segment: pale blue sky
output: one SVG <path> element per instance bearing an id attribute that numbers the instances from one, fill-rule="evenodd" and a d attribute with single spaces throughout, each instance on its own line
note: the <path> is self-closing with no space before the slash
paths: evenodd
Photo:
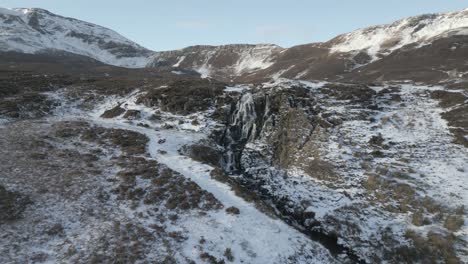
<path id="1" fill-rule="evenodd" d="M 234 43 L 273 43 L 285 47 L 312 42 L 325 41 L 335 36 L 358 28 L 377 24 L 388 23 L 400 18 L 426 13 L 453 11 L 468 8 L 468 0 L 319 0 L 231 0 L 199 0 L 195 1 L 183 0 L 78 0 L 0 0 L 0 7 L 40 7 L 61 15 L 77 18 L 111 28 L 146 47 L 155 50 L 165 50 L 182 48 L 190 45 L 201 44 L 216 45 Z"/>

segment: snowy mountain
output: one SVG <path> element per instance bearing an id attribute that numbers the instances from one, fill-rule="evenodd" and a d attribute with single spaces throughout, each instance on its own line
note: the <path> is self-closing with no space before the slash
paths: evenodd
<path id="1" fill-rule="evenodd" d="M 250 45 L 246 44 L 215 46 L 200 45 L 172 51 L 154 52 L 144 48 L 113 31 L 93 24 L 70 18 L 59 16 L 42 9 L 19 8 L 11 10 L 7 9 L 0 9 L 0 50 L 34 54 L 54 51 L 63 51 L 90 57 L 107 64 L 132 68 L 152 67 L 173 69 L 174 73 L 181 74 L 194 71 L 205 77 L 209 77 L 224 81 L 233 81 L 248 82 L 284 77 L 293 79 L 364 80 L 376 79 L 383 80 L 416 78 L 420 81 L 430 82 L 449 79 L 454 75 L 463 75 L 468 70 L 461 59 L 468 49 L 463 43 L 468 35 L 468 10 L 450 13 L 423 15 L 403 19 L 388 25 L 375 26 L 358 30 L 341 35 L 325 43 L 314 43 L 285 48 L 269 44 Z M 419 74 L 418 76 L 408 76 L 406 72 L 410 70 Z M 430 61 L 435 55 L 436 61 Z"/>
<path id="2" fill-rule="evenodd" d="M 250 74 L 256 71 L 266 69 L 274 64 L 274 58 L 281 52 L 285 50 L 277 45 L 261 44 L 257 45 L 237 44 L 232 45 L 216 46 L 196 46 L 190 47 L 180 50 L 162 52 L 158 52 L 153 55 L 152 62 L 149 66 L 171 66 L 177 68 L 183 68 L 195 70 L 204 77 L 218 77 L 223 79 L 227 79 L 240 76 L 246 74 Z"/>
<path id="3" fill-rule="evenodd" d="M 35 8 L 28 8 L 8 9 L 0 8 L 0 50 L 5 51 L 12 51 L 26 53 L 46 53 L 52 51 L 64 51 L 90 57 L 107 64 L 132 68 L 144 67 L 152 53 L 151 51 L 125 38 L 112 30 L 86 22 L 53 14 L 46 10 Z"/>
<path id="4" fill-rule="evenodd" d="M 361 29 L 339 36 L 331 41 L 331 51 L 344 53 L 365 51 L 371 56 L 373 60 L 376 60 L 406 46 L 408 48 L 418 48 L 429 45 L 437 39 L 446 38 L 455 35 L 468 35 L 468 8 L 459 12 L 424 15 L 406 18 L 395 22 L 391 24 L 371 27 Z"/>
<path id="5" fill-rule="evenodd" d="M 420 72 L 419 80 L 429 82 L 434 80 L 433 75 L 436 81 L 447 79 L 455 72 L 465 72 L 465 67 L 462 58 L 467 48 L 464 44 L 468 35 L 468 10 L 463 10 L 458 12 L 423 15 L 403 19 L 388 25 L 375 26 L 357 30 L 350 33 L 344 34 L 324 43 L 314 43 L 296 46 L 289 48 L 282 48 L 272 45 L 257 45 L 197 46 L 180 50 L 156 53 L 150 65 L 155 66 L 162 65 L 186 68 L 197 71 L 204 76 L 208 76 L 226 81 L 234 80 L 244 82 L 281 77 L 297 79 L 319 79 L 342 80 L 359 78 L 367 80 L 372 78 L 389 79 L 407 79 L 406 71 Z M 391 73 L 389 77 L 376 74 L 382 72 Z M 433 56 L 437 57 L 435 61 L 429 61 Z M 400 68 L 401 72 L 396 72 L 395 68 Z"/>

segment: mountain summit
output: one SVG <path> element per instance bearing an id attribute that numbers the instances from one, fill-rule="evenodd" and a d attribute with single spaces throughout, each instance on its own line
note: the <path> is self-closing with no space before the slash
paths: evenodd
<path id="1" fill-rule="evenodd" d="M 0 9 L 0 50 L 5 51 L 12 51 L 24 53 L 45 53 L 53 51 L 63 51 L 86 56 L 100 61 L 107 64 L 132 68 L 145 67 L 152 52 L 145 48 L 125 38 L 114 31 L 94 24 L 71 18 L 63 17 L 52 13 L 46 10 L 37 8 L 29 8 L 3 9 Z"/>
<path id="2" fill-rule="evenodd" d="M 456 35 L 468 35 L 468 9 L 457 12 L 436 14 L 430 14 L 406 18 L 387 25 L 375 26 L 357 30 L 340 36 L 331 41 L 333 44 L 331 50 L 334 52 L 353 52 L 366 51 L 374 60 L 390 54 L 395 51 L 404 47 L 419 48 L 430 44 L 438 39 L 445 38 Z"/>

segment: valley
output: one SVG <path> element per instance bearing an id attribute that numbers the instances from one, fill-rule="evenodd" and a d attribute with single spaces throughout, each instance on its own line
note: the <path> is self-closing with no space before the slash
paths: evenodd
<path id="1" fill-rule="evenodd" d="M 468 90 L 466 86 L 466 10 L 450 13 L 419 16 L 342 35 L 325 43 L 314 43 L 288 48 L 267 44 L 250 45 L 196 46 L 174 51 L 157 52 L 148 50 L 108 29 L 86 22 L 60 16 L 41 9 L 0 9 L 0 173 L 0 263 L 465 263 L 468 259 L 468 231 L 466 207 L 468 203 Z"/>

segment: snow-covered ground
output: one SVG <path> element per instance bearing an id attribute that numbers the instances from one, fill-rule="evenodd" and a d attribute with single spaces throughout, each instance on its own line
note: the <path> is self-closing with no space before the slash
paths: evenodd
<path id="1" fill-rule="evenodd" d="M 464 147 L 453 143 L 447 122 L 440 117 L 443 110 L 431 96 L 429 92 L 445 88 L 400 84 L 370 88 L 379 94 L 388 88 L 392 91 L 372 97 L 379 110 L 368 109 L 365 104 L 336 99 L 321 90 L 327 88 L 327 82 L 311 82 L 287 80 L 279 78 L 273 82 L 262 84 L 263 89 L 288 89 L 299 86 L 306 88 L 320 105 L 322 114 L 342 119 L 342 123 L 321 132 L 315 132 L 313 140 L 318 147 L 319 157 L 335 167 L 337 175 L 330 179 L 316 179 L 299 168 L 293 167 L 284 172 L 267 164 L 256 164 L 247 170 L 265 171 L 255 179 L 273 196 L 286 198 L 291 208 L 313 213 L 322 230 L 338 233 L 339 243 L 352 249 L 355 254 L 370 261 L 383 239 L 388 236 L 395 240 L 396 245 L 409 245 L 404 233 L 410 228 L 425 237 L 429 231 L 446 232 L 443 223 L 435 221 L 418 227 L 411 222 L 415 211 L 392 211 L 387 208 L 397 206 L 401 201 L 393 200 L 374 201 L 374 190 L 366 189 L 364 184 L 371 174 L 378 174 L 383 179 L 410 187 L 416 193 L 408 199 L 419 199 L 427 196 L 450 209 L 468 205 L 467 189 L 468 153 Z M 183 116 L 160 111 L 157 107 L 152 108 L 135 103 L 142 92 L 136 91 L 124 97 L 110 96 L 93 106 L 93 110 L 79 108 L 80 102 L 67 103 L 63 93 L 48 93 L 53 99 L 63 102 L 49 122 L 86 121 L 98 127 L 130 130 L 146 135 L 149 140 L 147 149 L 149 157 L 196 183 L 199 187 L 213 195 L 225 208 L 236 207 L 241 214 L 230 214 L 223 210 L 208 210 L 202 214 L 193 212 L 179 213 L 177 221 L 165 223 L 166 231 L 184 234 L 185 239 L 178 242 L 175 258 L 182 263 L 188 258 L 203 263 L 200 255 L 204 252 L 221 260 L 229 247 L 236 263 L 332 263 L 345 261 L 347 256 L 332 256 L 326 247 L 303 234 L 283 221 L 259 211 L 254 205 L 237 196 L 228 185 L 209 177 L 213 167 L 194 160 L 180 153 L 181 148 L 207 138 L 212 129 L 220 125 L 209 117 L 213 110 Z M 136 211 L 129 205 L 121 204 L 119 216 L 145 227 L 154 225 L 155 219 L 140 216 L 150 209 L 141 205 Z M 251 94 L 256 88 L 246 86 L 225 87 L 227 93 L 243 93 L 238 107 L 248 106 L 253 110 L 254 102 Z M 124 114 L 113 118 L 102 118 L 101 114 L 119 105 L 127 110 L 139 110 L 139 118 L 123 118 Z M 254 153 L 269 148 L 261 141 L 251 141 L 245 146 L 244 153 Z M 369 143 L 372 138 L 379 135 L 383 138 L 380 155 L 372 156 L 376 146 Z M 461 241 L 468 241 L 468 231 L 465 217 L 465 225 L 454 233 Z M 136 185 L 144 188 L 151 182 L 139 178 Z M 85 234 L 76 238 L 84 240 L 92 234 Z M 82 229 L 76 227 L 73 232 L 80 233 Z M 250 112 L 246 110 L 237 112 L 241 115 Z M 156 113 L 160 116 L 157 120 L 151 117 Z M 248 116 L 242 116 L 243 121 L 250 120 Z M 388 175 L 382 173 L 382 167 L 388 171 Z M 55 247 L 45 246 L 42 250 Z M 309 157 L 311 163 L 316 157 Z"/>
<path id="2" fill-rule="evenodd" d="M 366 151 L 362 147 L 367 145 L 372 136 L 381 135 L 386 142 L 392 142 L 392 147 L 383 151 L 386 157 L 376 158 L 372 161 L 374 167 L 387 165 L 412 168 L 409 182 L 418 188 L 423 193 L 451 206 L 468 205 L 468 187 L 465 183 L 468 179 L 468 153 L 463 146 L 453 143 L 453 137 L 450 132 L 447 122 L 440 116 L 445 110 L 438 106 L 438 101 L 430 99 L 430 91 L 443 90 L 443 87 L 433 87 L 404 84 L 399 87 L 399 91 L 395 93 L 401 96 L 401 102 L 396 103 L 378 102 L 384 109 L 375 116 L 376 122 L 372 123 L 367 120 L 357 120 L 345 121 L 341 127 L 339 136 L 346 134 L 346 138 L 333 138 L 337 141 L 327 145 L 328 157 L 337 161 L 341 158 L 349 162 L 353 162 L 352 154 L 357 151 Z M 330 110 L 341 114 L 352 113 L 352 109 L 345 107 L 331 107 Z M 348 138 L 354 143 L 349 146 L 341 144 Z M 410 160 L 408 164 L 403 164 L 402 159 Z"/>
<path id="3" fill-rule="evenodd" d="M 433 87 L 410 84 L 394 85 L 373 88 L 377 93 L 388 87 L 398 87 L 392 94 L 402 99 L 396 102 L 379 96 L 376 102 L 383 109 L 376 114 L 370 114 L 375 120 L 363 119 L 345 120 L 323 146 L 324 153 L 327 160 L 340 165 L 340 173 L 345 181 L 344 187 L 348 194 L 360 194 L 363 190 L 359 183 L 365 181 L 372 172 L 376 173 L 390 181 L 402 184 L 406 184 L 415 190 L 415 197 L 410 199 L 421 199 L 421 197 L 429 197 L 450 210 L 468 206 L 468 152 L 464 146 L 454 143 L 447 122 L 440 116 L 445 110 L 440 107 L 437 100 L 431 99 L 430 92 L 445 89 L 437 86 Z M 402 237 L 404 228 L 412 229 L 425 234 L 430 230 L 440 230 L 442 223 L 421 227 L 414 226 L 411 221 L 411 213 L 389 213 L 373 207 L 373 214 L 377 213 L 374 219 L 368 217 L 359 224 L 373 223 L 362 230 L 368 230 L 368 234 L 384 225 L 375 219 L 387 219 L 387 225 L 397 228 Z M 362 153 L 369 154 L 374 150 L 369 142 L 372 137 L 380 135 L 388 146 L 380 150 L 383 156 L 369 159 L 363 162 Z M 328 112 L 348 117 L 362 113 L 352 105 L 344 105 L 337 103 L 327 107 Z M 468 241 L 468 230 L 467 219 L 465 215 L 465 224 L 455 234 L 463 241 Z"/>
<path id="4" fill-rule="evenodd" d="M 8 123 L 9 121 L 6 119 L 4 119 L 0 118 L 0 126 L 2 126 Z"/>
<path id="5" fill-rule="evenodd" d="M 203 189 L 211 193 L 227 208 L 233 206 L 240 210 L 240 214 L 236 215 L 227 214 L 224 210 L 218 211 L 210 211 L 205 215 L 195 215 L 181 216 L 176 225 L 169 227 L 168 231 L 180 231 L 188 238 L 182 245 L 183 252 L 180 257 L 188 257 L 195 260 L 200 261 L 200 238 L 204 237 L 203 251 L 218 258 L 222 258 L 226 248 L 231 248 L 235 263 L 332 263 L 336 261 L 325 247 L 319 243 L 311 240 L 303 234 L 280 220 L 267 215 L 259 211 L 254 204 L 245 201 L 234 193 L 228 185 L 215 180 L 210 177 L 212 167 L 193 160 L 186 156 L 181 155 L 178 151 L 182 146 L 195 143 L 208 136 L 201 132 L 209 128 L 213 123 L 200 117 L 202 127 L 182 127 L 178 130 L 163 128 L 163 124 L 148 122 L 149 127 L 137 126 L 138 121 L 131 121 L 121 117 L 106 119 L 100 117 L 103 111 L 123 102 L 127 109 L 141 110 L 143 117 L 147 117 L 156 110 L 135 104 L 137 92 L 123 99 L 110 98 L 91 113 L 82 112 L 72 108 L 68 111 L 60 110 L 59 120 L 77 120 L 90 121 L 99 126 L 110 128 L 117 128 L 135 131 L 146 135 L 150 140 L 148 144 L 148 151 L 154 159 L 195 182 Z M 161 139 L 165 142 L 160 145 Z"/>
<path id="6" fill-rule="evenodd" d="M 468 205 L 468 188 L 466 184 L 468 180 L 468 153 L 465 147 L 454 143 L 447 123 L 440 115 L 445 111 L 438 106 L 438 101 L 430 99 L 430 91 L 444 89 L 440 87 L 418 86 L 406 84 L 401 86 L 400 94 L 405 105 L 401 107 L 390 107 L 387 111 L 378 117 L 380 120 L 387 119 L 391 120 L 375 131 L 381 133 L 385 139 L 405 146 L 414 146 L 411 150 L 403 152 L 399 149 L 389 151 L 393 158 L 378 160 L 379 163 L 394 164 L 397 158 L 407 158 L 411 160 L 408 166 L 416 170 L 411 175 L 416 185 L 424 186 L 422 191 L 434 198 L 451 206 Z"/>
<path id="7" fill-rule="evenodd" d="M 184 255 L 193 259 L 197 259 L 199 255 L 197 248 L 201 236 L 207 240 L 205 251 L 216 257 L 222 258 L 225 248 L 231 248 L 237 263 L 287 263 L 289 257 L 296 257 L 299 263 L 328 263 L 332 261 L 327 250 L 319 244 L 311 241 L 301 233 L 290 227 L 280 220 L 272 218 L 260 212 L 251 204 L 236 196 L 229 186 L 210 178 L 211 167 L 179 154 L 178 150 L 184 145 L 194 143 L 206 136 L 197 132 L 161 130 L 156 132 L 152 129 L 137 127 L 122 120 L 104 121 L 98 118 L 95 123 L 114 128 L 121 128 L 135 131 L 144 134 L 150 138 L 149 151 L 152 157 L 197 183 L 200 187 L 214 195 L 226 208 L 234 206 L 240 210 L 240 214 L 235 216 L 227 214 L 223 211 L 211 212 L 204 216 L 191 216 L 181 220 L 179 225 L 173 227 L 172 231 L 183 231 L 189 238 L 183 245 Z M 166 139 L 165 144 L 157 144 L 160 139 Z"/>
<path id="8" fill-rule="evenodd" d="M 441 221 L 435 218 L 433 225 L 415 226 L 411 220 L 417 210 L 422 210 L 416 201 L 411 210 L 391 210 L 405 203 L 427 198 L 433 199 L 444 208 L 445 214 L 468 204 L 468 187 L 465 183 L 468 179 L 468 153 L 464 146 L 453 143 L 454 138 L 450 132 L 447 122 L 440 116 L 445 110 L 438 105 L 438 101 L 431 98 L 430 92 L 437 90 L 444 90 L 444 87 L 432 87 L 409 84 L 393 84 L 382 87 L 370 87 L 377 93 L 392 87 L 397 90 L 390 93 L 375 95 L 375 99 L 369 98 L 370 102 L 379 108 L 368 108 L 365 102 L 354 102 L 327 96 L 327 82 L 309 82 L 280 79 L 262 85 L 264 89 L 288 89 L 292 87 L 302 86 L 309 90 L 321 109 L 321 115 L 340 120 L 341 123 L 331 128 L 314 131 L 312 142 L 320 148 L 318 157 L 308 157 L 306 163 L 319 158 L 334 166 L 338 175 L 328 179 L 318 179 L 298 168 L 290 168 L 286 173 L 279 171 L 268 163 L 255 163 L 247 165 L 248 181 L 254 178 L 255 183 L 260 184 L 263 192 L 267 192 L 274 197 L 287 197 L 291 211 L 304 209 L 314 213 L 315 217 L 325 230 L 340 233 L 340 243 L 350 247 L 361 256 L 370 256 L 376 253 L 375 249 L 383 238 L 390 233 L 396 244 L 407 245 L 406 230 L 414 230 L 425 236 L 427 232 L 445 230 Z M 252 157 L 268 155 L 270 147 L 262 138 L 248 143 L 243 151 L 243 156 Z M 377 186 L 376 192 L 389 192 L 377 204 L 372 190 L 365 185 L 370 175 L 375 175 L 391 182 L 390 186 Z M 454 233 L 462 240 L 467 241 L 467 224 Z M 408 190 L 406 197 L 398 198 L 397 190 L 392 190 L 391 184 Z M 369 142 L 380 134 L 383 138 L 383 146 L 377 147 Z M 376 149 L 383 153 L 373 156 Z M 392 97 L 399 98 L 393 102 Z"/>

